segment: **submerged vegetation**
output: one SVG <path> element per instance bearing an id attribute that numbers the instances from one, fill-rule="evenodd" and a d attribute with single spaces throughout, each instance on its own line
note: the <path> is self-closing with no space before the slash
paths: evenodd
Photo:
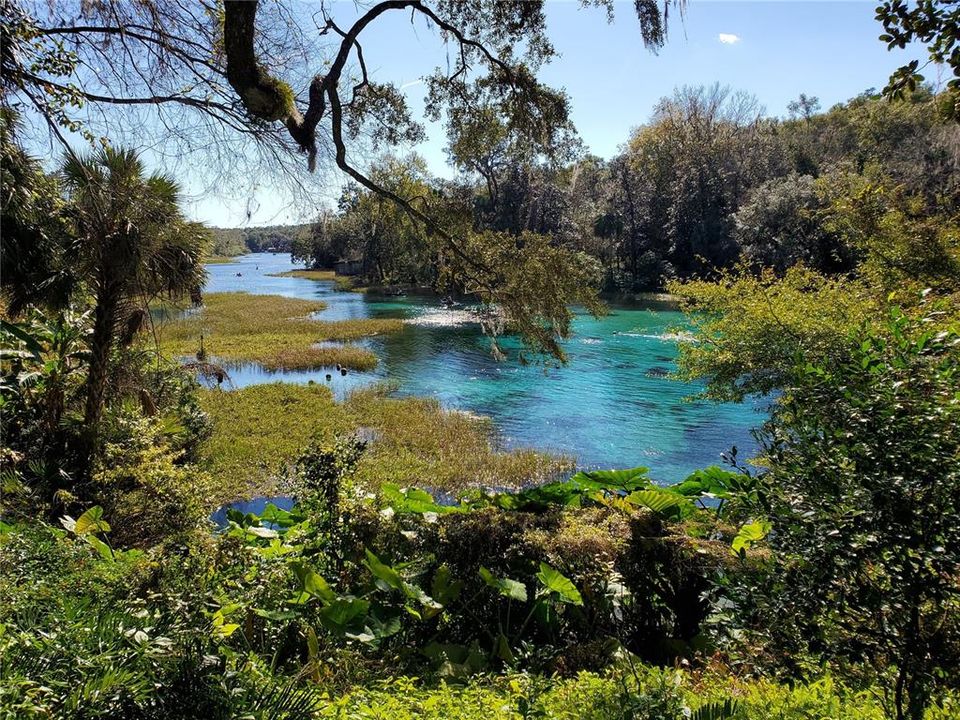
<path id="1" fill-rule="evenodd" d="M 268 369 L 309 369 L 340 365 L 357 370 L 369 370 L 376 366 L 376 355 L 370 351 L 351 342 L 402 329 L 401 320 L 355 319 L 339 321 L 325 321 L 312 317 L 318 312 L 321 318 L 325 303 L 274 296 L 259 296 L 242 293 L 216 293 L 205 296 L 203 308 L 185 313 L 159 327 L 162 351 L 170 356 L 189 357 L 201 352 L 221 362 L 256 362 Z"/>

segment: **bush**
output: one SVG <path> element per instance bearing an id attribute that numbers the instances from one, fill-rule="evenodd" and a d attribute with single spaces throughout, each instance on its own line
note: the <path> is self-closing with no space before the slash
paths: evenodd
<path id="1" fill-rule="evenodd" d="M 913 321 L 894 309 L 882 328 L 867 327 L 852 336 L 847 355 L 832 361 L 799 365 L 782 402 L 761 437 L 769 470 L 762 478 L 762 493 L 772 528 L 768 539 L 775 559 L 767 585 L 741 589 L 745 608 L 760 600 L 759 627 L 764 644 L 796 667 L 796 657 L 832 661 L 839 670 L 885 685 L 898 718 L 920 719 L 933 698 L 956 683 L 955 671 L 960 664 L 960 403 L 960 336 L 954 330 L 937 328 L 937 313 Z"/>
<path id="2" fill-rule="evenodd" d="M 103 447 L 92 477 L 94 497 L 103 506 L 114 527 L 115 536 L 120 544 L 148 547 L 170 537 L 196 528 L 204 523 L 212 506 L 213 479 L 195 466 L 181 464 L 183 453 L 170 443 L 172 434 L 175 440 L 181 426 L 160 419 L 141 416 L 136 408 L 126 405 L 112 412 L 105 418 Z"/>

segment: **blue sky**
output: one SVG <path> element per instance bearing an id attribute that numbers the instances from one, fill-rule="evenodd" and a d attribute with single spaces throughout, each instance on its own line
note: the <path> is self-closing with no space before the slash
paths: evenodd
<path id="1" fill-rule="evenodd" d="M 869 88 L 882 88 L 892 69 L 915 57 L 924 58 L 922 47 L 890 52 L 877 38 L 883 30 L 874 17 L 875 1 L 839 2 L 783 2 L 774 0 L 743 2 L 690 0 L 684 19 L 672 14 L 668 43 L 656 56 L 643 46 L 631 2 L 617 2 L 615 23 L 608 25 L 604 11 L 582 7 L 574 0 L 547 0 L 548 34 L 561 56 L 540 73 L 542 81 L 566 90 L 571 99 L 573 119 L 588 150 L 608 159 L 626 139 L 631 129 L 647 121 L 657 100 L 680 86 L 719 83 L 754 94 L 770 116 L 785 116 L 787 104 L 802 92 L 819 97 L 824 110 Z M 416 113 L 422 108 L 423 88 L 418 79 L 447 61 L 440 39 L 421 20 L 411 25 L 409 13 L 386 14 L 365 31 L 364 54 L 371 74 L 381 80 L 391 80 L 403 86 Z M 204 196 L 191 206 L 194 216 L 220 226 L 240 224 L 248 198 Z M 266 189 L 255 200 L 259 208 L 251 224 L 303 221 L 286 210 L 289 199 Z M 424 156 L 435 173 L 447 176 L 442 127 L 428 126 L 429 140 L 412 149 Z M 348 17 L 355 11 L 352 2 L 336 8 Z M 329 198 L 318 198 L 318 207 L 329 202 Z M 934 81 L 936 71 L 926 73 Z"/>

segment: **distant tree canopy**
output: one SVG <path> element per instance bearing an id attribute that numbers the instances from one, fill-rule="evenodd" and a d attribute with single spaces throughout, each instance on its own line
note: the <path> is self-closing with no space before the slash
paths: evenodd
<path id="1" fill-rule="evenodd" d="M 303 238 L 309 235 L 312 225 L 308 224 L 291 225 L 260 226 L 245 228 L 211 228 L 213 243 L 212 251 L 213 255 L 235 256 L 253 252 L 277 252 L 290 253 Z"/>
<path id="2" fill-rule="evenodd" d="M 939 97 L 922 88 L 895 102 L 869 92 L 824 112 L 816 112 L 817 99 L 804 96 L 788 121 L 763 117 L 754 98 L 716 86 L 682 89 L 660 102 L 650 123 L 635 130 L 619 155 L 608 162 L 588 155 L 565 162 L 492 160 L 479 167 L 465 167 L 454 182 L 429 177 L 421 160 L 385 157 L 372 170 L 382 185 L 395 188 L 400 177 L 409 176 L 405 191 L 433 212 L 458 213 L 472 223 L 472 232 L 492 231 L 518 237 L 526 231 L 548 236 L 556 246 L 594 258 L 604 270 L 607 291 L 626 292 L 661 289 L 669 280 L 710 276 L 739 262 L 781 274 L 797 262 L 827 274 L 849 273 L 867 258 L 864 270 L 881 273 L 880 244 L 900 254 L 886 266 L 903 265 L 913 257 L 931 283 L 944 247 L 951 245 L 951 219 L 960 209 L 960 126 L 943 116 Z M 361 260 L 367 279 L 373 282 L 434 284 L 443 266 L 435 247 L 418 237 L 405 212 L 397 212 L 359 184 L 346 187 L 338 212 L 325 214 L 311 238 L 298 245 L 296 256 L 320 268 L 344 256 Z"/>

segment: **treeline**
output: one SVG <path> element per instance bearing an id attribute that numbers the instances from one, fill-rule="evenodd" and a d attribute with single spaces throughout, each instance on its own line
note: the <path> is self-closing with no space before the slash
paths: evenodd
<path id="1" fill-rule="evenodd" d="M 281 225 L 245 228 L 212 228 L 213 242 L 213 255 L 235 256 L 253 252 L 290 252 L 293 246 L 303 235 L 308 234 L 312 226 L 308 224 L 299 225 Z"/>
<path id="2" fill-rule="evenodd" d="M 438 212 L 464 210 L 473 226 L 463 230 L 545 234 L 553 245 L 587 253 L 602 265 L 604 291 L 627 292 L 659 289 L 671 280 L 706 276 L 741 261 L 781 271 L 799 261 L 826 273 L 846 272 L 857 264 L 857 250 L 842 230 L 842 209 L 880 194 L 912 215 L 951 216 L 958 211 L 960 128 L 949 119 L 948 102 L 923 88 L 894 103 L 870 91 L 821 113 L 817 98 L 804 96 L 789 105 L 789 119 L 767 118 L 753 96 L 716 86 L 681 89 L 658 103 L 649 123 L 635 129 L 618 155 L 608 161 L 589 155 L 558 164 L 545 163 L 518 150 L 508 127 L 497 133 L 495 120 L 485 118 L 451 127 L 448 154 L 462 175 L 454 182 L 432 178 L 420 158 L 384 158 L 370 176 L 383 187 Z M 339 259 L 361 260 L 366 278 L 378 282 L 436 283 L 443 275 L 434 244 L 424 240 L 424 228 L 391 202 L 354 186 L 346 187 L 336 211 L 321 218 L 310 233 L 293 244 L 294 257 L 325 268 Z M 576 157 L 577 139 L 565 137 L 569 157 Z"/>

